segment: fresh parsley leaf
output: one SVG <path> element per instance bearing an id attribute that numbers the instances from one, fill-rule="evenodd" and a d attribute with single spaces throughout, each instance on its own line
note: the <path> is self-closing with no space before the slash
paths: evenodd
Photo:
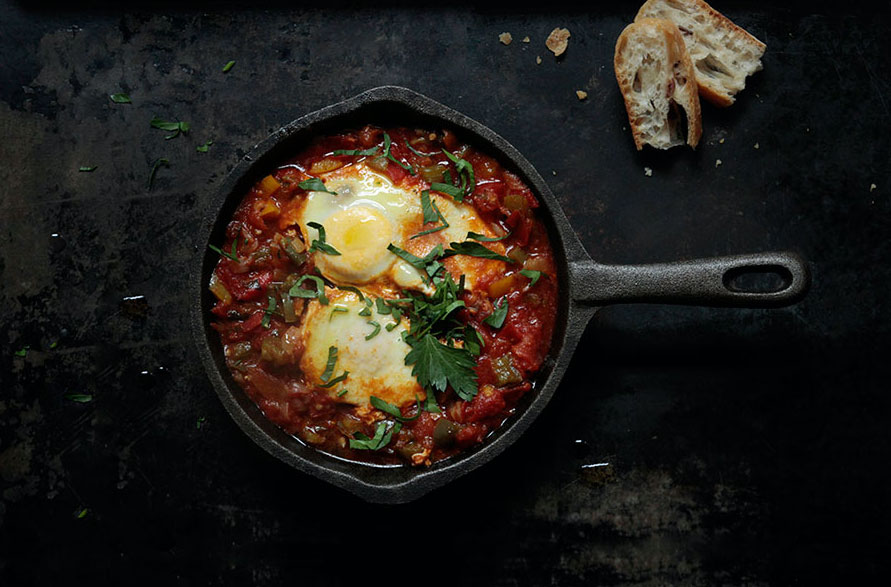
<path id="1" fill-rule="evenodd" d="M 433 262 L 444 254 L 443 248 L 441 244 L 436 245 L 424 258 L 418 257 L 390 243 L 387 248 L 392 252 L 404 260 L 423 274 L 427 274 L 427 265 Z"/>
<path id="2" fill-rule="evenodd" d="M 377 313 L 383 315 L 388 315 L 392 313 L 392 308 L 386 304 L 383 298 L 376 298 L 375 302 Z"/>
<path id="3" fill-rule="evenodd" d="M 378 322 L 374 321 L 367 321 L 368 324 L 373 326 L 374 329 L 369 335 L 365 336 L 365 341 L 370 340 L 376 336 L 381 330 L 381 326 Z"/>
<path id="4" fill-rule="evenodd" d="M 524 269 L 519 272 L 523 275 L 531 279 L 529 286 L 530 288 L 534 286 L 540 278 L 543 272 L 536 270 L 530 270 Z"/>
<path id="5" fill-rule="evenodd" d="M 432 388 L 438 391 L 444 391 L 449 385 L 461 399 L 469 401 L 477 394 L 478 390 L 474 369 L 475 362 L 467 351 L 442 344 L 438 339 L 429 333 L 418 339 L 408 338 L 412 350 L 405 356 L 405 364 L 413 367 L 412 373 L 417 379 L 420 384 L 426 388 Z"/>
<path id="6" fill-rule="evenodd" d="M 165 158 L 158 158 L 153 164 L 149 176 L 147 184 L 148 189 L 151 190 L 153 186 L 154 179 L 157 172 L 158 168 L 162 166 L 169 167 L 169 160 Z"/>
<path id="7" fill-rule="evenodd" d="M 204 153 L 208 152 L 209 148 L 213 143 L 213 140 L 209 140 L 204 144 L 196 147 L 196 151 Z"/>
<path id="8" fill-rule="evenodd" d="M 317 230 L 319 234 L 319 238 L 311 241 L 311 245 L 308 251 L 310 253 L 316 251 L 320 251 L 326 254 L 334 256 L 339 256 L 342 254 L 329 244 L 326 243 L 326 233 L 323 225 L 316 222 L 308 222 L 306 225 Z"/>
<path id="9" fill-rule="evenodd" d="M 302 275 L 288 291 L 290 297 L 304 298 L 308 299 L 317 297 L 322 305 L 328 305 L 329 301 L 324 292 L 325 287 L 324 282 L 321 278 L 314 275 Z M 316 286 L 316 291 L 309 290 L 301 287 L 301 284 L 308 280 L 314 282 Z"/>
<path id="10" fill-rule="evenodd" d="M 464 339 L 464 348 L 474 356 L 478 356 L 481 354 L 484 342 L 477 331 L 472 326 L 466 325 L 464 329 L 463 337 Z"/>
<path id="11" fill-rule="evenodd" d="M 412 175 L 416 174 L 412 166 L 404 164 L 395 158 L 391 153 L 391 148 L 392 142 L 390 136 L 385 132 L 383 133 L 384 139 L 384 146 L 383 155 L 389 160 L 395 163 L 407 171 Z"/>
<path id="12" fill-rule="evenodd" d="M 14 355 L 18 357 L 22 357 L 22 358 L 26 357 L 30 349 L 30 345 L 25 345 L 25 346 L 18 350 L 14 352 Z"/>
<path id="13" fill-rule="evenodd" d="M 377 397 L 372 395 L 369 399 L 372 406 L 394 417 L 397 421 L 402 422 L 412 421 L 416 419 L 420 416 L 420 400 L 416 396 L 416 412 L 414 416 L 410 417 L 403 417 L 400 409 L 396 406 Z"/>
<path id="14" fill-rule="evenodd" d="M 336 394 L 336 397 L 341 397 L 348 393 L 348 389 L 346 388 L 344 388 Z"/>
<path id="15" fill-rule="evenodd" d="M 426 411 L 430 413 L 441 413 L 441 410 L 438 405 L 436 401 L 435 395 L 432 389 L 428 388 L 425 391 L 426 396 L 425 401 L 423 408 Z"/>
<path id="16" fill-rule="evenodd" d="M 412 239 L 428 234 L 442 230 L 450 226 L 434 202 L 431 198 L 428 190 L 421 191 L 421 199 L 422 211 L 425 224 L 439 220 L 441 223 L 440 225 L 420 232 L 409 238 Z"/>
<path id="17" fill-rule="evenodd" d="M 503 255 L 501 255 L 482 245 L 475 242 L 466 241 L 461 243 L 455 242 L 450 243 L 450 249 L 445 251 L 445 256 L 450 256 L 458 254 L 476 257 L 503 261 L 510 264 L 514 263 L 513 260 Z"/>
<path id="18" fill-rule="evenodd" d="M 332 387 L 336 384 L 345 380 L 349 375 L 349 371 L 345 371 L 340 375 L 332 379 L 326 383 L 318 386 L 324 388 L 328 388 Z"/>
<path id="19" fill-rule="evenodd" d="M 112 102 L 119 104 L 130 104 L 132 103 L 131 99 L 128 94 L 124 93 L 117 93 L 111 94 L 109 96 Z"/>
<path id="20" fill-rule="evenodd" d="M 385 328 L 388 332 L 390 332 L 398 326 L 398 323 L 394 322 L 386 325 Z"/>
<path id="21" fill-rule="evenodd" d="M 494 328 L 499 329 L 503 326 L 508 310 L 508 304 L 506 298 L 502 297 L 499 302 L 494 305 L 492 314 L 483 321 Z"/>
<path id="22" fill-rule="evenodd" d="M 234 60 L 230 60 L 223 66 L 222 70 L 223 74 L 228 72 L 232 69 L 236 62 Z"/>
<path id="23" fill-rule="evenodd" d="M 268 329 L 270 326 L 271 318 L 277 306 L 277 301 L 275 297 L 270 295 L 268 298 L 268 305 L 265 311 L 264 310 L 264 315 L 261 321 L 261 326 Z"/>
<path id="24" fill-rule="evenodd" d="M 456 198 L 457 201 L 462 201 L 464 195 L 471 194 L 474 190 L 476 185 L 474 172 L 472 164 L 466 160 L 455 155 L 444 149 L 442 151 L 450 161 L 455 164 L 455 167 L 461 179 L 461 190 L 462 194 L 461 199 Z"/>
<path id="25" fill-rule="evenodd" d="M 468 232 L 466 238 L 471 239 L 482 242 L 496 242 L 501 241 L 511 236 L 511 232 L 500 237 L 488 237 L 484 235 L 478 233 L 472 232 Z"/>
<path id="26" fill-rule="evenodd" d="M 372 312 L 370 307 L 366 307 L 361 310 L 358 313 L 359 316 L 367 317 L 372 315 Z"/>
<path id="27" fill-rule="evenodd" d="M 327 189 L 323 181 L 318 178 L 312 177 L 298 183 L 298 187 L 304 190 L 309 191 L 325 192 L 333 195 L 337 195 L 336 193 Z"/>
<path id="28" fill-rule="evenodd" d="M 426 154 L 419 151 L 414 148 L 410 143 L 411 142 L 406 141 L 405 146 L 413 153 L 421 157 L 428 157 L 433 154 Z"/>
<path id="29" fill-rule="evenodd" d="M 445 183 L 433 182 L 435 183 L 431 183 L 431 190 L 443 193 L 454 198 L 459 202 L 463 201 L 463 191 L 458 187 Z"/>
<path id="30" fill-rule="evenodd" d="M 338 347 L 331 345 L 329 349 L 326 367 L 323 373 L 320 377 L 323 383 L 328 381 L 332 376 L 337 363 L 338 353 Z"/>
<path id="31" fill-rule="evenodd" d="M 373 148 L 362 150 L 336 150 L 332 152 L 332 155 L 337 156 L 372 156 L 377 155 L 378 147 L 373 147 Z"/>
<path id="32" fill-rule="evenodd" d="M 401 423 L 384 420 L 377 423 L 374 437 L 370 438 L 366 435 L 360 432 L 356 432 L 353 439 L 349 439 L 349 445 L 351 449 L 366 450 L 379 450 L 387 446 L 391 440 L 393 435 L 398 433 L 401 429 Z"/>
<path id="33" fill-rule="evenodd" d="M 158 117 L 154 117 L 150 123 L 151 127 L 167 131 L 172 131 L 172 135 L 165 136 L 166 141 L 167 140 L 174 138 L 181 133 L 185 134 L 189 132 L 190 128 L 190 123 L 181 121 L 175 122 L 164 121 Z"/>
<path id="34" fill-rule="evenodd" d="M 240 260 L 237 256 L 235 250 L 235 243 L 237 242 L 237 238 L 236 241 L 233 241 L 232 252 L 229 252 L 222 249 L 211 244 L 208 244 L 208 248 L 222 256 L 230 259 L 236 262 L 240 262 Z"/>
<path id="35" fill-rule="evenodd" d="M 337 305 L 333 307 L 329 316 L 329 322 L 331 321 L 336 313 L 348 313 L 348 308 L 344 306 L 341 306 Z"/>
<path id="36" fill-rule="evenodd" d="M 82 166 L 77 170 L 80 172 L 92 172 L 97 169 L 98 166 Z"/>
<path id="37" fill-rule="evenodd" d="M 65 394 L 64 398 L 79 403 L 87 403 L 92 402 L 93 396 L 89 394 L 71 393 L 73 394 Z"/>

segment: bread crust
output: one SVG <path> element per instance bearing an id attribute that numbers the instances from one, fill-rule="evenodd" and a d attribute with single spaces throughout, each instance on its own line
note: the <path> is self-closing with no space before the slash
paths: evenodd
<path id="1" fill-rule="evenodd" d="M 762 69 L 761 58 L 767 48 L 765 44 L 713 8 L 703 0 L 647 0 L 638 11 L 635 21 L 647 18 L 660 18 L 670 20 L 678 26 L 682 33 L 685 44 L 694 64 L 700 95 L 717 106 L 726 107 L 734 103 L 736 94 L 744 88 L 746 77 Z"/>
<path id="2" fill-rule="evenodd" d="M 680 127 L 681 121 L 677 107 L 683 109 L 686 119 L 686 143 L 695 148 L 702 134 L 700 104 L 694 69 L 678 27 L 671 20 L 643 18 L 625 27 L 617 40 L 614 57 L 614 65 L 617 81 L 624 100 L 636 148 L 640 151 L 645 144 L 664 149 L 685 143 Z"/>

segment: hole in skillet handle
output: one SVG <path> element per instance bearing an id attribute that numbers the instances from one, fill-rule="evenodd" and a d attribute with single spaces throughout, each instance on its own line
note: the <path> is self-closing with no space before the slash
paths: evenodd
<path id="1" fill-rule="evenodd" d="M 777 293 L 791 286 L 794 278 L 788 268 L 777 265 L 757 265 L 759 266 L 738 267 L 728 270 L 723 277 L 723 284 L 730 291 L 740 293 Z"/>

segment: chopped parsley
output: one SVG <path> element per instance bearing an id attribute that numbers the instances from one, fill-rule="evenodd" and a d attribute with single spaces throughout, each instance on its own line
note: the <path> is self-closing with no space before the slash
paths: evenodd
<path id="1" fill-rule="evenodd" d="M 454 164 L 457 172 L 461 180 L 461 192 L 460 197 L 455 197 L 456 201 L 461 202 L 466 195 L 473 193 L 476 185 L 474 172 L 472 164 L 466 160 L 455 155 L 444 149 L 442 149 L 443 154 Z"/>
<path id="2" fill-rule="evenodd" d="M 80 166 L 78 170 L 80 172 L 91 172 L 95 171 L 98 167 L 99 166 Z"/>
<path id="3" fill-rule="evenodd" d="M 413 239 L 442 230 L 450 226 L 430 196 L 429 190 L 423 190 L 420 197 L 424 224 L 440 221 L 440 225 L 420 232 L 409 238 Z"/>
<path id="4" fill-rule="evenodd" d="M 30 345 L 25 345 L 25 346 L 18 350 L 14 352 L 14 355 L 18 357 L 22 357 L 22 358 L 26 357 L 30 349 Z"/>
<path id="5" fill-rule="evenodd" d="M 374 321 L 367 321 L 368 324 L 373 326 L 374 330 L 368 335 L 364 337 L 366 341 L 370 340 L 376 336 L 381 330 L 381 326 L 378 322 Z"/>
<path id="6" fill-rule="evenodd" d="M 450 256 L 458 254 L 476 257 L 503 261 L 510 264 L 515 262 L 508 257 L 497 253 L 479 243 L 467 241 L 459 243 L 455 242 L 450 243 L 450 249 L 445 251 L 445 256 Z"/>
<path id="7" fill-rule="evenodd" d="M 213 140 L 208 140 L 207 142 L 202 145 L 200 145 L 196 147 L 196 151 L 204 153 L 208 152 L 209 148 L 213 143 Z"/>
<path id="8" fill-rule="evenodd" d="M 241 262 L 237 255 L 237 245 L 239 239 L 235 238 L 232 243 L 231 247 L 231 251 L 226 251 L 222 249 L 211 244 L 208 244 L 208 248 L 222 256 L 227 258 L 236 262 Z"/>
<path id="9" fill-rule="evenodd" d="M 506 298 L 502 297 L 499 302 L 494 305 L 492 314 L 483 321 L 494 328 L 499 329 L 503 326 L 508 310 L 508 304 Z"/>
<path id="10" fill-rule="evenodd" d="M 165 141 L 176 137 L 181 133 L 186 134 L 190 131 L 190 124 L 187 122 L 178 121 L 174 122 L 165 121 L 155 116 L 150 122 L 151 127 L 171 132 L 173 133 L 165 137 Z"/>
<path id="11" fill-rule="evenodd" d="M 310 253 L 316 251 L 320 251 L 323 253 L 334 256 L 339 256 L 342 254 L 329 244 L 326 243 L 326 233 L 324 227 L 320 223 L 314 222 L 308 222 L 307 226 L 314 228 L 318 231 L 319 238 L 311 241 L 311 245 L 308 251 Z"/>
<path id="12" fill-rule="evenodd" d="M 336 313 L 348 313 L 348 308 L 344 306 L 337 305 L 333 307 L 329 316 L 329 322 L 331 321 Z"/>
<path id="13" fill-rule="evenodd" d="M 222 70 L 223 74 L 228 72 L 232 69 L 236 62 L 234 60 L 230 60 L 223 66 Z"/>
<path id="14" fill-rule="evenodd" d="M 73 393 L 65 394 L 64 398 L 79 403 L 88 403 L 92 401 L 93 397 L 91 394 Z"/>
<path id="15" fill-rule="evenodd" d="M 157 172 L 158 168 L 162 166 L 169 167 L 169 160 L 165 158 L 158 158 L 153 164 L 150 172 L 147 184 L 148 189 L 151 190 L 153 186 L 154 179 Z"/>
<path id="16" fill-rule="evenodd" d="M 385 158 L 395 163 L 412 175 L 416 174 L 412 166 L 404 164 L 398 160 L 392 155 L 391 150 L 392 141 L 389 135 L 385 131 L 383 134 L 384 137 L 383 154 Z"/>
<path id="17" fill-rule="evenodd" d="M 528 270 L 524 269 L 519 272 L 524 276 L 532 280 L 531 281 L 528 287 L 533 287 L 537 282 L 540 278 L 543 272 L 536 270 Z"/>
<path id="18" fill-rule="evenodd" d="M 478 233 L 472 232 L 468 232 L 466 238 L 471 239 L 482 242 L 496 242 L 501 241 L 511 236 L 511 232 L 500 237 L 488 237 L 484 235 Z"/>
<path id="19" fill-rule="evenodd" d="M 456 199 L 456 201 L 463 201 L 464 194 L 461 188 L 450 184 L 445 183 L 433 182 L 431 185 L 431 190 L 443 193 Z"/>
<path id="20" fill-rule="evenodd" d="M 117 93 L 113 94 L 110 94 L 109 97 L 111 101 L 117 104 L 130 104 L 132 103 L 131 99 L 128 94 L 124 93 Z"/>
<path id="21" fill-rule="evenodd" d="M 329 301 L 324 292 L 325 285 L 322 279 L 314 275 L 302 275 L 288 291 L 288 295 L 293 298 L 318 298 L 321 305 L 328 305 Z M 314 291 L 300 287 L 307 280 L 312 281 L 316 286 L 316 290 Z"/>
<path id="22" fill-rule="evenodd" d="M 298 187 L 306 191 L 310 191 L 325 192 L 333 195 L 337 195 L 335 192 L 328 190 L 324 183 L 321 179 L 313 177 L 298 183 Z"/>
<path id="23" fill-rule="evenodd" d="M 268 298 L 268 305 L 264 312 L 264 315 L 261 321 L 261 326 L 268 329 L 270 326 L 272 316 L 277 307 L 277 302 L 276 297 L 270 295 Z"/>
<path id="24" fill-rule="evenodd" d="M 332 152 L 332 155 L 337 156 L 372 156 L 377 154 L 378 147 L 374 147 L 369 149 L 363 150 L 336 150 Z"/>
<path id="25" fill-rule="evenodd" d="M 372 395 L 369 399 L 372 406 L 394 417 L 397 421 L 402 422 L 412 421 L 416 419 L 420 416 L 421 409 L 420 400 L 416 396 L 416 414 L 411 417 L 403 417 L 400 409 L 396 406 L 377 397 Z"/>
<path id="26" fill-rule="evenodd" d="M 383 420 L 377 423 L 374 436 L 370 438 L 361 432 L 356 432 L 353 438 L 349 440 L 349 445 L 351 449 L 366 450 L 379 450 L 387 446 L 391 440 L 393 435 L 397 433 L 401 430 L 401 423 Z"/>

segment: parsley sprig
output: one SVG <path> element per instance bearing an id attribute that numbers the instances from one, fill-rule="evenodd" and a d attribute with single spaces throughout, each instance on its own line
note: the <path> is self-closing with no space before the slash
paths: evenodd
<path id="1" fill-rule="evenodd" d="M 339 256 L 342 254 L 332 246 L 326 242 L 326 234 L 324 226 L 316 222 L 308 222 L 307 226 L 314 228 L 318 231 L 318 239 L 314 239 L 311 241 L 311 245 L 308 251 L 310 253 L 317 251 L 320 251 L 326 254 L 334 256 Z"/>

